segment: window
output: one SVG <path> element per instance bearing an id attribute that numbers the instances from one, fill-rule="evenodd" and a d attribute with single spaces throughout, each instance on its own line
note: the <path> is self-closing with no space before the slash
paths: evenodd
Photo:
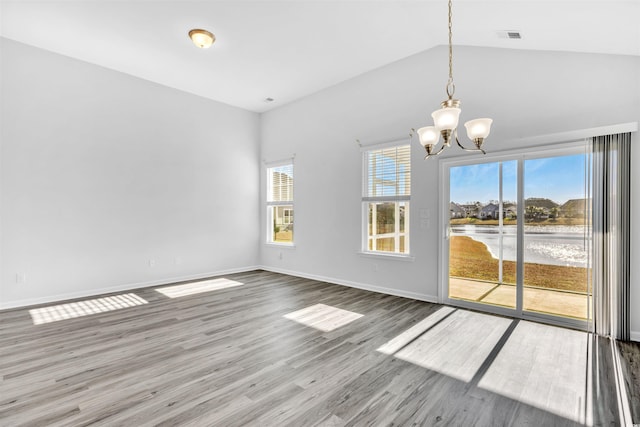
<path id="1" fill-rule="evenodd" d="M 288 163 L 267 168 L 267 243 L 274 243 L 293 244 L 294 211 L 293 204 L 293 163 Z"/>
<path id="2" fill-rule="evenodd" d="M 364 168 L 363 211 L 365 228 L 363 245 L 365 252 L 375 252 L 405 254 L 409 254 L 409 211 L 411 174 L 410 165 L 410 144 L 379 149 L 365 150 L 364 155 Z"/>

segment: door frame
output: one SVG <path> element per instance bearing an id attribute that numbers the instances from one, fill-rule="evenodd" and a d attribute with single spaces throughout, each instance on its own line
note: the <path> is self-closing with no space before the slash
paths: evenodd
<path id="1" fill-rule="evenodd" d="M 591 319 L 587 320 L 571 319 L 544 313 L 528 312 L 523 309 L 523 287 L 524 251 L 517 251 L 517 280 L 516 305 L 515 309 L 494 305 L 448 298 L 449 266 L 449 217 L 450 175 L 449 171 L 450 167 L 518 160 L 517 181 L 518 197 L 518 218 L 524 219 L 524 205 L 520 199 L 524 200 L 524 161 L 533 159 L 577 154 L 590 152 L 589 139 L 581 139 L 575 141 L 564 143 L 491 153 L 481 157 L 473 156 L 460 156 L 439 159 L 439 175 L 442 183 L 439 187 L 439 236 L 438 301 L 443 304 L 505 316 L 520 319 L 528 320 L 587 331 L 592 331 L 593 312 L 589 311 Z M 521 248 L 524 241 L 524 221 L 518 221 L 517 236 L 517 246 Z M 592 291 L 592 305 L 594 296 Z"/>

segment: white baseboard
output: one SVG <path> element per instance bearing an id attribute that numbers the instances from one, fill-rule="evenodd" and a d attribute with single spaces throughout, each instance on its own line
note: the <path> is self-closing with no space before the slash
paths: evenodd
<path id="1" fill-rule="evenodd" d="M 638 331 L 630 331 L 630 337 L 631 341 L 640 342 L 640 332 Z"/>
<path id="2" fill-rule="evenodd" d="M 323 276 L 267 266 L 260 266 L 259 268 L 263 270 L 298 277 L 330 283 L 384 294 L 408 298 L 423 301 L 434 303 L 438 303 L 438 297 L 430 295 L 377 286 Z"/>
<path id="3" fill-rule="evenodd" d="M 26 299 L 0 303 L 0 310 L 6 310 L 63 301 L 73 299 L 91 297 L 115 292 L 132 291 L 136 289 L 162 285 L 191 280 L 203 279 L 211 277 L 229 274 L 246 272 L 261 269 L 258 265 L 238 268 L 178 277 L 172 277 L 145 282 L 125 284 L 104 288 L 79 291 L 36 298 Z"/>

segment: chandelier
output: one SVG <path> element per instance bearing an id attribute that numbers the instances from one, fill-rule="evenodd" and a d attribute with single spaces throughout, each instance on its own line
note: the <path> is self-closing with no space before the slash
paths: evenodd
<path id="1" fill-rule="evenodd" d="M 427 152 L 425 159 L 438 155 L 446 148 L 450 147 L 453 138 L 458 146 L 466 151 L 477 151 L 486 154 L 482 147 L 483 140 L 489 136 L 492 119 L 488 118 L 481 118 L 468 121 L 464 124 L 469 138 L 474 143 L 475 148 L 466 148 L 458 141 L 457 129 L 459 118 L 461 112 L 459 100 L 453 98 L 455 91 L 455 85 L 453 81 L 453 60 L 452 37 L 452 0 L 448 1 L 448 36 L 449 58 L 449 77 L 446 86 L 446 91 L 448 98 L 441 103 L 441 108 L 431 114 L 434 122 L 434 126 L 423 127 L 417 130 L 412 129 L 411 138 L 416 132 L 420 142 Z M 436 150 L 441 135 L 443 139 L 442 146 Z"/>

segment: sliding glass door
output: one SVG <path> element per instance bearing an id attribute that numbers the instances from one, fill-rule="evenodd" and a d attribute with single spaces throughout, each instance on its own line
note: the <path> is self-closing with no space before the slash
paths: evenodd
<path id="1" fill-rule="evenodd" d="M 531 317 L 574 326 L 585 326 L 591 317 L 590 265 L 591 258 L 590 195 L 590 155 L 581 146 L 550 152 L 530 153 L 496 157 L 492 160 L 475 163 L 471 160 L 442 162 L 442 172 L 445 183 L 445 192 L 443 218 L 444 239 L 443 260 L 445 302 L 452 304 L 519 317 Z"/>

